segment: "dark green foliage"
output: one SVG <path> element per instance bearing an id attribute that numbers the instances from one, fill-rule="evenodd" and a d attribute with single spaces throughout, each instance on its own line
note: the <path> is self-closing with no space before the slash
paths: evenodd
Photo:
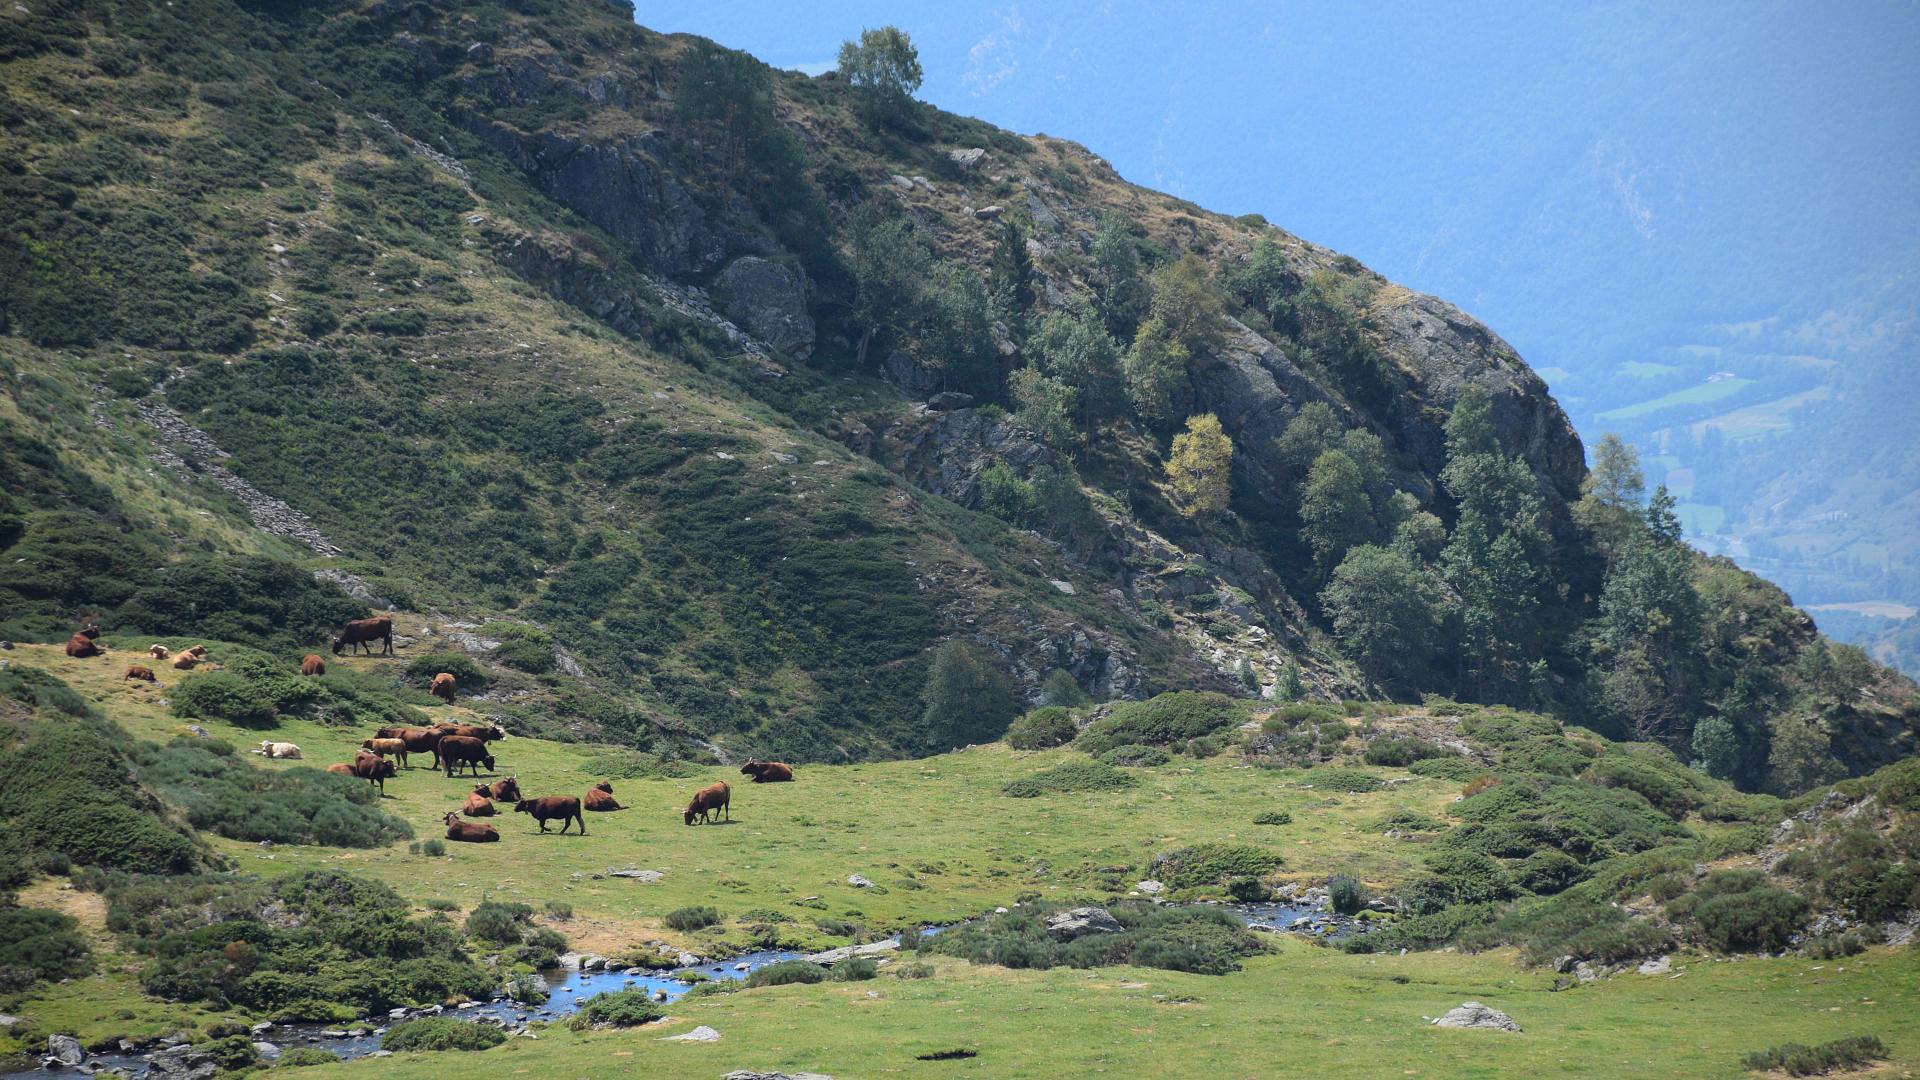
<path id="1" fill-rule="evenodd" d="M 1744 1056 L 1741 1063 L 1751 1071 L 1778 1071 L 1794 1077 L 1824 1075 L 1835 1072 L 1862 1069 L 1889 1056 L 1887 1049 L 1878 1037 L 1855 1035 L 1811 1047 L 1792 1043 L 1783 1044 Z"/>
<path id="2" fill-rule="evenodd" d="M 665 1015 L 664 1010 L 651 1000 L 648 990 L 637 988 L 602 993 L 586 999 L 569 1024 L 575 1030 L 586 1030 L 598 1025 L 607 1025 L 615 1027 L 631 1027 L 653 1022 Z"/>
<path id="3" fill-rule="evenodd" d="M 178 717 L 222 720 L 249 728 L 269 728 L 275 726 L 277 717 L 274 697 L 268 689 L 233 672 L 215 670 L 184 681 L 172 690 L 170 710 Z"/>
<path id="4" fill-rule="evenodd" d="M 1667 916 L 1691 929 L 1705 945 L 1722 952 L 1778 951 L 1785 948 L 1804 923 L 1810 907 L 1805 899 L 1770 884 L 1765 873 L 1756 870 L 1714 871 L 1693 891 L 1666 904 Z"/>
<path id="5" fill-rule="evenodd" d="M 1545 830 L 1539 834 L 1578 859 L 1589 860 L 1609 854 L 1647 850 L 1670 838 L 1685 838 L 1689 832 L 1648 803 L 1641 794 L 1622 788 L 1606 788 L 1574 780 L 1538 774 L 1526 777 L 1510 776 L 1505 781 L 1463 799 L 1452 811 L 1461 819 L 1484 824 L 1525 823 Z"/>
<path id="6" fill-rule="evenodd" d="M 466 918 L 465 931 L 469 937 L 492 945 L 507 946 L 520 944 L 531 925 L 533 909 L 526 904 L 485 899 Z"/>
<path id="7" fill-rule="evenodd" d="M 1169 851 L 1153 857 L 1147 869 L 1148 876 L 1173 889 L 1215 887 L 1235 877 L 1260 877 L 1282 866 L 1285 860 L 1278 854 L 1255 846 L 1230 843 L 1202 843 Z"/>
<path id="8" fill-rule="evenodd" d="M 1514 881 L 1522 889 L 1540 895 L 1551 895 L 1562 891 L 1586 877 L 1586 869 L 1573 858 L 1558 850 L 1545 849 L 1536 851 L 1526 857 L 1514 871 Z"/>
<path id="9" fill-rule="evenodd" d="M 976 963 L 1045 970 L 1057 966 L 1087 968 L 1124 964 L 1204 974 L 1223 974 L 1240 969 L 1240 959 L 1262 951 L 1262 945 L 1228 912 L 1209 907 L 1159 906 L 1141 902 L 1123 902 L 1107 908 L 1125 929 L 1119 933 L 1086 935 L 1072 942 L 1055 942 L 1046 932 L 1045 919 L 1056 907 L 1030 904 L 1018 910 L 970 921 L 921 941 L 921 952 L 963 957 Z"/>
<path id="10" fill-rule="evenodd" d="M 274 1068 L 294 1068 L 337 1063 L 342 1059 L 333 1052 L 312 1047 L 290 1047 L 283 1049 L 280 1057 L 274 1062 Z"/>
<path id="11" fill-rule="evenodd" d="M 1559 736 L 1562 732 L 1562 726 L 1551 718 L 1531 713 L 1522 713 L 1499 710 L 1488 710 L 1463 718 L 1461 725 L 1462 733 L 1472 739 L 1484 742 L 1503 744 L 1518 742 L 1531 736 Z"/>
<path id="12" fill-rule="evenodd" d="M 1133 744 L 1115 747 L 1100 754 L 1098 759 L 1110 765 L 1125 767 L 1153 767 L 1167 764 L 1171 759 L 1166 751 L 1157 747 Z M 1192 754 L 1194 749 L 1190 742 L 1187 752 Z"/>
<path id="13" fill-rule="evenodd" d="M 1480 904 L 1507 899 L 1514 894 L 1513 882 L 1502 864 L 1497 859 L 1473 851 L 1440 849 L 1428 855 L 1426 861 L 1429 868 L 1447 888 L 1452 904 Z"/>
<path id="14" fill-rule="evenodd" d="M 753 988 L 794 984 L 809 984 L 823 982 L 829 977 L 828 968 L 802 960 L 792 959 L 769 964 L 750 973 L 744 981 L 746 986 Z"/>
<path id="15" fill-rule="evenodd" d="M 1502 747 L 1500 764 L 1503 769 L 1520 772 L 1545 773 L 1569 777 L 1578 775 L 1587 769 L 1599 751 L 1585 743 L 1554 736 L 1532 736 L 1508 743 Z"/>
<path id="16" fill-rule="evenodd" d="M 1470 759 L 1450 755 L 1445 757 L 1428 758 L 1415 761 L 1406 768 L 1415 775 L 1459 782 L 1468 781 L 1485 772 L 1485 767 Z"/>
<path id="17" fill-rule="evenodd" d="M 934 650 L 922 698 L 923 724 L 929 736 L 950 748 L 972 742 L 991 740 L 1003 733 L 1018 709 L 1011 682 L 992 655 L 966 641 L 948 640 Z"/>
<path id="18" fill-rule="evenodd" d="M 19 993 L 38 980 L 54 981 L 86 974 L 90 969 L 90 950 L 74 919 L 62 913 L 32 908 L 0 907 L 0 993 Z"/>
<path id="19" fill-rule="evenodd" d="M 1033 798 L 1048 794 L 1109 791 L 1133 787 L 1139 782 L 1135 777 L 1101 761 L 1074 759 L 1048 770 L 1010 781 L 1003 786 L 1003 794 L 1016 798 Z"/>
<path id="20" fill-rule="evenodd" d="M 1587 776 L 1598 784 L 1635 790 L 1664 813 L 1677 819 L 1700 806 L 1703 784 L 1700 775 L 1670 759 L 1661 762 L 1649 755 L 1628 755 L 1617 750 L 1594 762 Z"/>
<path id="21" fill-rule="evenodd" d="M 1293 819 L 1290 813 L 1286 811 L 1265 811 L 1255 816 L 1253 820 L 1254 824 L 1278 826 L 1291 824 Z"/>
<path id="22" fill-rule="evenodd" d="M 1370 896 L 1364 885 L 1356 879 L 1349 876 L 1336 876 L 1329 881 L 1327 889 L 1330 906 L 1335 913 L 1343 915 L 1353 915 L 1364 909 L 1370 900 Z"/>
<path id="23" fill-rule="evenodd" d="M 1010 747 L 1020 750 L 1037 750 L 1057 747 L 1073 740 L 1078 733 L 1078 729 L 1069 711 L 1064 707 L 1049 705 L 1028 713 L 1013 722 L 1006 731 L 1005 739 Z"/>
<path id="24" fill-rule="evenodd" d="M 1456 904 L 1439 909 L 1405 917 L 1371 933 L 1349 937 L 1340 941 L 1339 946 L 1348 952 L 1385 953 L 1402 949 L 1419 950 L 1434 948 L 1453 941 L 1465 931 L 1490 923 L 1497 917 L 1498 909 L 1492 904 Z M 1407 895 L 1404 889 L 1401 895 L 1403 911 L 1406 907 Z"/>
<path id="25" fill-rule="evenodd" d="M 1407 809 L 1399 809 L 1362 827 L 1366 831 L 1383 833 L 1391 831 L 1404 833 L 1437 832 L 1448 828 L 1447 823 L 1439 819 Z"/>
<path id="26" fill-rule="evenodd" d="M 869 957 L 853 957 L 836 963 L 830 970 L 830 980 L 837 982 L 870 980 L 877 977 L 879 969 L 877 961 Z"/>
<path id="27" fill-rule="evenodd" d="M 414 835 L 407 823 L 378 810 L 377 793 L 366 782 L 306 767 L 277 771 L 256 768 L 235 754 L 231 746 L 216 741 L 182 738 L 163 747 L 138 743 L 133 754 L 140 780 L 168 802 L 185 809 L 190 825 L 236 840 L 362 848 L 383 847 Z"/>
<path id="28" fill-rule="evenodd" d="M 1314 768 L 1305 773 L 1300 780 L 1301 785 L 1319 790 L 1352 793 L 1366 793 L 1381 790 L 1385 785 L 1385 781 L 1376 775 L 1356 769 L 1342 768 Z"/>
<path id="29" fill-rule="evenodd" d="M 1179 691 L 1162 694 L 1143 702 L 1126 702 L 1114 707 L 1109 715 L 1095 722 L 1081 735 L 1079 745 L 1090 753 L 1098 753 L 1128 744 L 1168 746 L 1217 733 L 1245 719 L 1244 707 L 1224 695 L 1206 692 Z"/>
<path id="30" fill-rule="evenodd" d="M 1364 760 L 1371 765 L 1405 767 L 1424 759 L 1454 756 L 1452 752 L 1420 738 L 1403 736 L 1378 739 L 1369 744 L 1364 754 Z"/>
<path id="31" fill-rule="evenodd" d="M 1600 964 L 1621 963 L 1664 952 L 1674 944 L 1670 931 L 1655 922 L 1636 918 L 1617 906 L 1587 897 L 1572 897 L 1518 906 L 1491 925 L 1470 931 L 1464 939 L 1477 945 L 1510 944 L 1519 946 L 1527 963 L 1545 964 L 1566 955 Z"/>
<path id="32" fill-rule="evenodd" d="M 716 925 L 722 921 L 720 913 L 711 906 L 700 905 L 679 908 L 669 911 L 663 919 L 670 928 L 684 932 L 689 932 Z"/>
<path id="33" fill-rule="evenodd" d="M 381 1049 L 396 1052 L 476 1051 L 489 1049 L 505 1042 L 507 1035 L 497 1027 L 448 1017 L 434 1016 L 402 1021 L 393 1025 L 381 1039 Z"/>
<path id="34" fill-rule="evenodd" d="M 484 670 L 465 653 L 445 652 L 434 652 L 420 655 L 409 660 L 404 670 L 409 680 L 423 684 L 430 681 L 435 675 L 443 672 L 454 675 L 458 689 L 471 692 L 484 689 L 490 681 Z"/>

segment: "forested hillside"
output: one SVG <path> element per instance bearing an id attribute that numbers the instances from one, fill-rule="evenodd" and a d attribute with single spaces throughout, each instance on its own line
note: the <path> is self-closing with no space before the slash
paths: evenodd
<path id="1" fill-rule="evenodd" d="M 117 634 L 190 632 L 294 651 L 371 606 L 415 613 L 435 636 L 402 647 L 466 650 L 494 714 L 524 731 L 824 761 L 921 754 L 995 738 L 1026 705 L 1199 688 L 1273 699 L 1448 696 L 1545 710 L 1611 735 L 1659 742 L 1742 787 L 1792 793 L 1915 751 L 1913 686 L 1821 637 L 1778 589 L 1683 545 L 1669 496 L 1647 490 L 1631 454 L 1608 443 L 1589 474 L 1581 445 L 1542 383 L 1498 336 L 1441 300 L 1414 294 L 1258 218 L 1231 219 L 1128 184 L 1085 147 L 1005 132 L 917 104 L 910 43 L 875 33 L 829 78 L 776 71 L 705 41 L 647 32 L 619 4 L 378 3 L 56 3 L 0 14 L 5 172 L 0 181 L 0 309 L 5 316 L 0 578 L 7 636 L 56 642 L 90 616 Z"/>

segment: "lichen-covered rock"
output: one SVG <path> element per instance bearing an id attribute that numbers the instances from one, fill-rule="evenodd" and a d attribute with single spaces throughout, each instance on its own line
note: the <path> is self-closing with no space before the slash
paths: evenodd
<path id="1" fill-rule="evenodd" d="M 807 309 L 808 289 L 804 272 L 757 256 L 745 256 L 731 262 L 714 282 L 713 294 L 728 317 L 774 349 L 799 360 L 810 356 L 815 342 L 815 324 Z"/>
<path id="2" fill-rule="evenodd" d="M 1522 1028 L 1508 1015 L 1477 1002 L 1466 1002 L 1432 1022 L 1436 1026 L 1455 1028 L 1496 1030 L 1520 1032 Z"/>
<path id="3" fill-rule="evenodd" d="M 1095 906 L 1083 906 L 1057 912 L 1047 917 L 1045 924 L 1048 935 L 1058 941 L 1071 941 L 1086 935 L 1120 933 L 1125 929 L 1106 909 Z"/>

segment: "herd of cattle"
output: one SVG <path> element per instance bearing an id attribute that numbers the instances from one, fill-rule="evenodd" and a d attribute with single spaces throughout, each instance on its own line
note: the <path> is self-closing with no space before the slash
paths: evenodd
<path id="1" fill-rule="evenodd" d="M 364 779 L 384 793 L 384 781 L 413 768 L 412 755 L 429 755 L 434 770 L 443 770 L 449 780 L 465 772 L 479 780 L 481 766 L 493 774 L 497 766 L 489 745 L 507 736 L 497 725 L 442 723 L 429 726 L 388 726 L 362 741 L 352 762 L 328 765 L 327 772 Z M 523 797 L 515 775 L 479 784 L 468 793 L 461 809 L 445 813 L 446 839 L 459 842 L 497 842 L 501 836 L 490 823 L 462 819 L 495 816 L 495 802 L 512 802 L 514 812 L 530 814 L 544 834 L 551 820 L 560 820 L 562 835 L 577 824 L 579 835 L 585 835 L 584 812 L 609 812 L 628 809 L 615 799 L 610 781 L 595 783 L 582 798 L 570 796 Z M 333 654 L 362 647 L 373 656 L 373 642 L 385 642 L 381 655 L 392 656 L 392 619 L 381 617 L 350 621 L 332 641 Z M 722 780 L 697 791 L 681 814 L 686 825 L 730 819 L 731 788 Z M 754 783 L 792 782 L 795 772 L 787 763 L 750 760 L 739 771 Z M 99 642 L 100 628 L 91 624 L 76 632 L 66 644 L 66 655 L 78 658 L 105 656 L 107 648 Z M 458 680 L 452 673 L 438 672 L 429 683 L 428 692 L 448 705 L 453 704 Z M 257 753 L 272 759 L 301 759 L 302 751 L 295 743 L 264 740 Z M 188 671 L 206 660 L 207 646 L 197 645 L 181 651 L 172 665 Z M 304 677 L 325 675 L 326 659 L 311 652 L 302 658 L 299 670 Z M 122 679 L 157 682 L 151 667 L 130 664 Z M 173 655 L 167 646 L 155 643 L 146 652 L 153 661 L 166 661 Z"/>

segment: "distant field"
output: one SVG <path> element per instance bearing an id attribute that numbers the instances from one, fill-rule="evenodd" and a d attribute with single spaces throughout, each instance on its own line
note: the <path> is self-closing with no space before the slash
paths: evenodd
<path id="1" fill-rule="evenodd" d="M 1806 610 L 1813 612 L 1849 612 L 1864 616 L 1894 620 L 1904 620 L 1920 613 L 1920 609 L 1898 601 L 1886 600 L 1819 604 L 1806 606 Z"/>
<path id="2" fill-rule="evenodd" d="M 1725 508 L 1718 504 L 1707 504 L 1682 502 L 1675 505 L 1675 512 L 1680 519 L 1683 527 L 1689 535 L 1703 535 L 1717 532 L 1726 519 Z"/>
<path id="3" fill-rule="evenodd" d="M 1736 377 L 1715 382 L 1706 382 L 1639 403 L 1610 410 L 1597 414 L 1602 421 L 1621 421 L 1634 419 L 1667 409 L 1681 406 L 1707 404 L 1729 398 L 1756 380 Z"/>
<path id="4" fill-rule="evenodd" d="M 1694 436 L 1701 436 L 1710 428 L 1719 430 L 1727 437 L 1737 441 L 1782 433 L 1792 429 L 1791 413 L 1802 405 L 1830 397 L 1830 388 L 1822 386 L 1810 390 L 1742 408 L 1689 425 Z"/>
<path id="5" fill-rule="evenodd" d="M 1675 365 L 1641 361 L 1626 361 L 1619 365 L 1620 373 L 1633 378 L 1648 379 L 1661 377 L 1678 373 L 1682 369 Z"/>

